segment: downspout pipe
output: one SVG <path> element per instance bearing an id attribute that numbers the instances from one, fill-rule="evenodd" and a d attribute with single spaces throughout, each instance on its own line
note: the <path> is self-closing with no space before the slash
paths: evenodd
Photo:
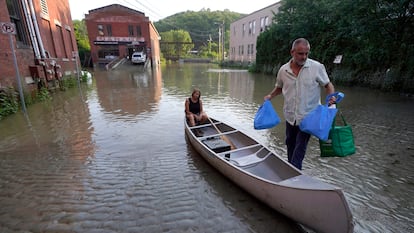
<path id="1" fill-rule="evenodd" d="M 46 58 L 45 50 L 44 47 L 42 39 L 40 34 L 39 27 L 36 17 L 35 11 L 34 9 L 33 2 L 32 0 L 28 0 L 29 5 L 33 22 L 33 24 L 36 34 L 41 55 L 42 58 Z"/>
<path id="2" fill-rule="evenodd" d="M 37 39 L 34 31 L 33 22 L 30 15 L 29 10 L 28 12 L 29 6 L 26 0 L 21 0 L 21 1 L 25 15 L 26 21 L 26 23 L 28 27 L 30 36 L 36 59 L 40 59 L 41 57 Z"/>

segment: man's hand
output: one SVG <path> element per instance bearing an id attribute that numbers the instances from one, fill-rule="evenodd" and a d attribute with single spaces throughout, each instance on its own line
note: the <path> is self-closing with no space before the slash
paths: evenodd
<path id="1" fill-rule="evenodd" d="M 328 105 L 329 106 L 336 103 L 336 97 L 335 96 L 331 96 L 329 100 Z"/>

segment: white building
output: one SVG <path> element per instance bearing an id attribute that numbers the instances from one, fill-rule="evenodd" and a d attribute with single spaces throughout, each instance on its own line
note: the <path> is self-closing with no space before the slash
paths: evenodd
<path id="1" fill-rule="evenodd" d="M 279 8 L 281 5 L 281 1 L 276 2 L 276 3 L 262 9 L 256 11 L 230 24 L 229 47 L 229 60 L 235 62 L 248 63 L 255 62 L 256 58 L 256 45 L 257 39 L 261 32 L 263 32 L 271 25 L 273 16 L 279 12 Z"/>

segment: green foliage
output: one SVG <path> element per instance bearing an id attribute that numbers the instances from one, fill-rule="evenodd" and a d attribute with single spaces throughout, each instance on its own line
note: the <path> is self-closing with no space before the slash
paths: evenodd
<path id="1" fill-rule="evenodd" d="M 199 53 L 202 57 L 217 58 L 218 47 L 217 44 L 219 40 L 219 28 L 224 21 L 225 35 L 225 46 L 228 50 L 229 42 L 229 33 L 230 23 L 231 23 L 246 15 L 227 10 L 221 11 L 210 11 L 210 9 L 203 9 L 197 12 L 191 11 L 182 12 L 171 16 L 154 23 L 154 24 L 161 36 L 161 44 L 169 38 L 164 38 L 163 33 L 165 32 L 182 30 L 188 32 L 194 45 L 194 49 L 199 51 Z M 161 49 L 162 53 L 167 57 L 167 54 L 172 50 L 164 51 L 162 46 Z M 217 47 L 213 48 L 215 44 Z"/>
<path id="2" fill-rule="evenodd" d="M 17 112 L 19 108 L 19 99 L 18 92 L 12 87 L 7 88 L 0 88 L 0 120 L 9 115 L 13 114 Z M 34 103 L 39 102 L 48 101 L 52 99 L 52 97 L 49 91 L 46 87 L 41 87 L 38 91 L 34 90 L 32 93 L 25 92 L 24 95 L 26 106 L 30 105 Z M 77 86 L 77 77 L 67 76 L 59 81 L 59 83 L 61 90 L 65 90 L 68 88 L 72 88 Z M 88 74 L 85 72 L 80 78 L 80 82 L 87 82 L 88 78 Z"/>
<path id="3" fill-rule="evenodd" d="M 52 99 L 50 94 L 47 88 L 43 87 L 37 92 L 36 99 L 38 99 L 40 101 L 45 101 L 50 100 Z"/>
<path id="4" fill-rule="evenodd" d="M 86 51 L 90 51 L 90 47 L 88 38 L 88 34 L 84 18 L 83 20 L 74 20 L 73 22 L 74 28 L 74 32 L 76 39 L 79 51 L 83 50 Z"/>
<path id="5" fill-rule="evenodd" d="M 219 56 L 218 51 L 218 45 L 215 43 L 210 43 L 210 45 L 206 46 L 201 46 L 199 49 L 199 53 L 200 57 L 202 57 L 214 59 L 218 59 Z"/>
<path id="6" fill-rule="evenodd" d="M 259 69 L 263 71 L 268 66 L 275 66 L 285 63 L 290 57 L 289 51 L 292 41 L 299 37 L 306 37 L 311 43 L 311 57 L 320 61 L 326 65 L 330 72 L 334 67 L 333 61 L 336 55 L 343 55 L 341 68 L 356 71 L 357 76 L 355 81 L 359 82 L 360 78 L 370 73 L 379 72 L 383 74 L 389 69 L 396 73 L 410 77 L 414 77 L 414 59 L 412 55 L 414 51 L 413 41 L 414 37 L 414 2 L 405 0 L 398 1 L 382 0 L 322 0 L 318 1 L 306 0 L 283 0 L 279 12 L 273 19 L 274 23 L 270 29 L 260 35 L 257 42 L 257 57 L 256 61 Z M 399 86 L 393 82 L 386 81 L 395 87 Z M 381 79 L 386 76 L 382 74 Z"/>
<path id="7" fill-rule="evenodd" d="M 17 92 L 11 87 L 7 88 L 5 88 L 0 90 L 0 120 L 7 116 L 17 112 L 19 108 L 18 103 Z"/>
<path id="8" fill-rule="evenodd" d="M 31 105 L 36 102 L 36 100 L 35 91 L 30 91 L 32 92 L 24 92 L 24 101 L 26 105 L 27 106 Z"/>
<path id="9" fill-rule="evenodd" d="M 85 71 L 80 77 L 80 82 L 82 82 L 86 83 L 88 80 L 88 75 Z"/>
<path id="10" fill-rule="evenodd" d="M 77 78 L 71 76 L 67 76 L 63 78 L 60 83 L 61 89 L 66 90 L 64 89 L 71 88 L 72 88 L 76 86 L 77 84 Z"/>
<path id="11" fill-rule="evenodd" d="M 186 31 L 182 30 L 170 30 L 172 31 L 164 32 L 160 33 L 162 39 L 164 43 L 161 43 L 161 50 L 166 58 L 175 58 L 177 59 L 186 55 L 188 51 L 190 51 L 194 46 L 194 45 L 191 40 L 190 34 Z"/>
<path id="12" fill-rule="evenodd" d="M 87 30 L 84 18 L 83 20 L 75 20 L 73 21 L 74 29 L 74 33 L 76 38 L 79 55 L 80 60 L 81 64 L 85 64 L 85 60 L 87 59 L 90 54 L 90 47 Z"/>

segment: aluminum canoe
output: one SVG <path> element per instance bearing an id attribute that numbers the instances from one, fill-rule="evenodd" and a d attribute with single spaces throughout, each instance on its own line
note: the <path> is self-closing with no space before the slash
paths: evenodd
<path id="1" fill-rule="evenodd" d="M 304 174 L 272 151 L 249 136 L 225 123 L 215 119 L 210 118 L 205 124 L 190 127 L 184 119 L 186 137 L 194 149 L 209 163 L 219 171 L 243 189 L 272 208 L 299 223 L 317 232 L 328 233 L 353 233 L 353 220 L 351 212 L 342 190 L 340 188 Z"/>

